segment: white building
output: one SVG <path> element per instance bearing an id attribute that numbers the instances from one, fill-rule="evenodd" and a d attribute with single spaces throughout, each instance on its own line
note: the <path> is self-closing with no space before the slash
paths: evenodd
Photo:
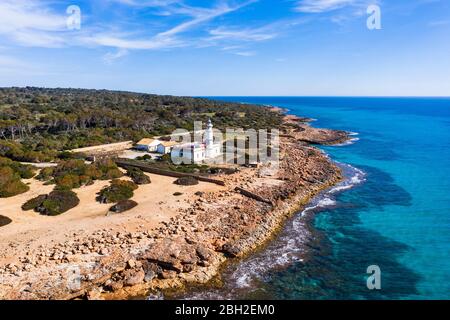
<path id="1" fill-rule="evenodd" d="M 206 159 L 212 159 L 218 157 L 221 153 L 221 147 L 220 143 L 215 143 L 214 141 L 214 137 L 213 126 L 210 118 L 208 121 L 207 128 L 205 133 L 205 137 L 206 153 L 205 155 Z"/>
<path id="2" fill-rule="evenodd" d="M 215 143 L 214 140 L 213 126 L 211 120 L 209 120 L 207 126 L 205 133 L 205 138 L 203 143 L 196 142 L 187 144 L 181 145 L 174 147 L 171 153 L 172 160 L 177 163 L 183 163 L 185 164 L 202 162 L 208 159 L 213 159 L 217 157 L 221 154 L 221 147 L 220 143 Z"/>
<path id="3" fill-rule="evenodd" d="M 156 139 L 144 138 L 138 142 L 134 148 L 141 151 L 152 152 L 156 152 L 157 150 L 158 145 L 162 142 L 161 141 Z"/>
<path id="4" fill-rule="evenodd" d="M 188 143 L 190 144 L 179 145 L 173 148 L 171 155 L 172 159 L 175 163 L 179 164 L 183 163 L 184 164 L 196 163 L 204 161 L 206 156 L 206 148 L 205 144 L 201 143 Z"/>
<path id="5" fill-rule="evenodd" d="M 161 154 L 170 154 L 175 146 L 179 144 L 178 143 L 174 141 L 161 141 L 157 147 L 157 152 Z"/>

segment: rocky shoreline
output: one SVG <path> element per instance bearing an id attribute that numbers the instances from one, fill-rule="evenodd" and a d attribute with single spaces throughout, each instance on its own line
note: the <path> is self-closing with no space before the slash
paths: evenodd
<path id="1" fill-rule="evenodd" d="M 189 284 L 206 284 L 217 275 L 226 260 L 246 255 L 265 243 L 279 230 L 285 220 L 304 206 L 312 197 L 342 180 L 342 172 L 327 156 L 309 144 L 332 144 L 345 142 L 350 138 L 346 132 L 311 128 L 302 118 L 288 116 L 285 120 L 286 126 L 281 138 L 279 171 L 267 165 L 257 168 L 246 168 L 235 174 L 221 177 L 226 183 L 225 191 L 198 193 L 188 208 L 180 209 L 178 214 L 168 222 L 164 222 L 156 229 L 134 232 L 112 232 L 108 229 L 99 230 L 89 235 L 74 235 L 71 240 L 20 258 L 21 264 L 0 266 L 0 299 L 123 299 L 152 292 L 180 289 Z M 243 190 L 257 197 L 250 197 L 237 190 Z"/>

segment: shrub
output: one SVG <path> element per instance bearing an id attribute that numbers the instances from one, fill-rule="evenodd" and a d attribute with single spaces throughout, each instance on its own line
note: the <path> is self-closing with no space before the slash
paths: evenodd
<path id="1" fill-rule="evenodd" d="M 11 159 L 5 158 L 0 156 L 0 167 L 8 167 L 12 168 L 14 172 L 17 172 L 20 176 L 20 177 L 24 179 L 28 179 L 32 178 L 35 174 L 35 170 L 37 169 L 30 165 L 25 165 L 15 161 L 9 160 Z"/>
<path id="2" fill-rule="evenodd" d="M 21 178 L 26 179 L 30 179 L 34 177 L 36 175 L 35 170 L 36 170 L 33 166 L 29 165 L 25 165 L 19 164 L 21 165 L 14 165 L 13 168 L 19 174 Z"/>
<path id="3" fill-rule="evenodd" d="M 20 175 L 16 172 L 9 166 L 0 167 L 0 198 L 11 197 L 28 191 L 29 187 L 23 183 L 20 179 Z"/>
<path id="4" fill-rule="evenodd" d="M 29 200 L 22 205 L 22 210 L 26 211 L 31 210 L 33 210 L 42 205 L 43 202 L 47 199 L 47 195 L 40 195 L 30 200 Z"/>
<path id="5" fill-rule="evenodd" d="M 46 168 L 43 168 L 36 177 L 37 180 L 44 181 L 48 181 L 52 179 L 54 171 L 54 168 L 50 167 Z"/>
<path id="6" fill-rule="evenodd" d="M 186 186 L 190 186 L 197 185 L 199 184 L 198 180 L 195 177 L 189 176 L 185 177 L 182 177 L 176 180 L 174 183 L 179 185 Z"/>
<path id="7" fill-rule="evenodd" d="M 134 193 L 133 191 L 139 187 L 133 182 L 121 180 L 113 180 L 109 186 L 102 189 L 98 194 L 97 201 L 104 203 L 116 203 L 125 200 L 127 200 L 133 197 Z"/>
<path id="8" fill-rule="evenodd" d="M 110 159 L 103 159 L 94 163 L 95 168 L 101 172 L 101 175 L 99 179 L 104 180 L 118 179 L 119 178 L 123 176 L 123 175 L 122 171 L 120 171 L 115 162 Z"/>
<path id="9" fill-rule="evenodd" d="M 152 160 L 152 157 L 150 155 L 146 154 L 142 157 L 142 160 L 148 161 L 146 160 Z"/>
<path id="10" fill-rule="evenodd" d="M 74 188 L 78 188 L 81 187 L 80 178 L 78 175 L 72 174 L 69 173 L 55 178 L 55 181 L 58 187 L 62 189 L 70 190 Z"/>
<path id="11" fill-rule="evenodd" d="M 61 161 L 56 168 L 43 168 L 37 177 L 38 180 L 56 183 L 58 190 L 69 190 L 82 187 L 80 186 L 91 185 L 96 180 L 109 180 L 118 178 L 124 176 L 113 160 L 103 160 L 90 164 L 86 164 L 83 160 L 75 159 L 68 159 L 70 160 Z"/>
<path id="12" fill-rule="evenodd" d="M 96 180 L 101 179 L 103 175 L 102 171 L 98 169 L 96 165 L 89 165 L 84 172 L 85 175 L 90 177 L 92 180 Z"/>
<path id="13" fill-rule="evenodd" d="M 106 180 L 117 179 L 123 176 L 123 173 L 117 168 L 110 168 L 104 173 L 101 179 L 102 180 Z"/>
<path id="14" fill-rule="evenodd" d="M 137 168 L 128 168 L 127 171 L 127 176 L 128 176 L 132 179 L 135 184 L 139 185 L 150 184 L 151 182 L 150 178 L 141 170 Z"/>
<path id="15" fill-rule="evenodd" d="M 55 190 L 50 193 L 42 203 L 42 204 L 34 209 L 44 215 L 53 216 L 59 215 L 75 207 L 79 204 L 80 200 L 74 192 L 66 190 Z"/>

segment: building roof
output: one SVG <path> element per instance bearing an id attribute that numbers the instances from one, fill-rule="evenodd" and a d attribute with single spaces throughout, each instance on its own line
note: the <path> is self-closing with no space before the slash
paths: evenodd
<path id="1" fill-rule="evenodd" d="M 174 141 L 163 141 L 158 145 L 163 145 L 165 147 L 170 147 L 180 144 Z"/>
<path id="2" fill-rule="evenodd" d="M 193 142 L 195 143 L 190 143 L 177 145 L 177 148 L 183 149 L 182 148 L 188 149 L 186 148 L 197 149 L 205 149 L 205 144 L 203 143 Z"/>
<path id="3" fill-rule="evenodd" d="M 145 138 L 141 140 L 136 144 L 141 145 L 149 145 L 153 143 L 154 142 L 158 141 L 159 140 L 149 138 Z"/>

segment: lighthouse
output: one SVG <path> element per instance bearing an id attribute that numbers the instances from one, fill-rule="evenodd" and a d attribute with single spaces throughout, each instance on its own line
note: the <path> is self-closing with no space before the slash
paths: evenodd
<path id="1" fill-rule="evenodd" d="M 207 125 L 206 132 L 205 142 L 207 147 L 208 147 L 212 146 L 214 142 L 213 129 L 213 125 L 211 119 L 208 119 Z"/>
<path id="2" fill-rule="evenodd" d="M 214 158 L 218 156 L 220 152 L 220 145 L 214 143 L 214 138 L 213 125 L 211 119 L 209 119 L 207 123 L 207 125 L 205 133 L 205 140 L 206 154 L 206 158 L 209 159 Z"/>

